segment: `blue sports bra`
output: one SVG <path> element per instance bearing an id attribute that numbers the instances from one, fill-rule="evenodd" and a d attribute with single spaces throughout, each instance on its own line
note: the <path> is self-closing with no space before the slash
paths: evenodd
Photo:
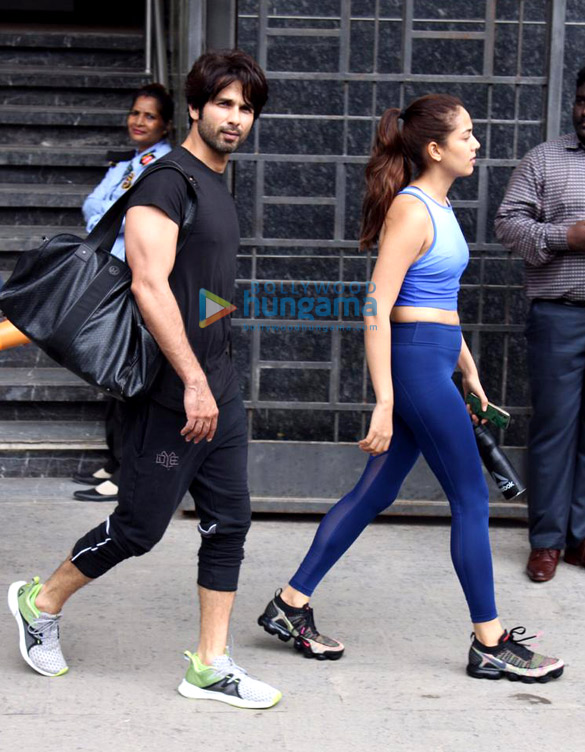
<path id="1" fill-rule="evenodd" d="M 469 249 L 451 206 L 444 206 L 436 201 L 416 186 L 408 186 L 397 195 L 406 194 L 411 195 L 422 201 L 426 206 L 432 221 L 434 232 L 434 238 L 429 250 L 409 267 L 394 306 L 405 306 L 428 307 L 450 310 L 456 310 L 460 278 L 469 261 Z"/>

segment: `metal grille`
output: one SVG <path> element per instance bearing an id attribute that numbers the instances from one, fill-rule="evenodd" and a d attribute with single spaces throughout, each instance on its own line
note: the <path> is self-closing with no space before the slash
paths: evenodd
<path id="1" fill-rule="evenodd" d="M 287 295 L 293 282 L 364 283 L 370 278 L 374 257 L 356 251 L 364 167 L 377 120 L 387 106 L 402 106 L 423 93 L 442 91 L 458 95 L 471 113 L 482 148 L 474 177 L 456 182 L 451 193 L 455 210 L 471 248 L 471 261 L 462 281 L 460 312 L 464 333 L 477 361 L 487 393 L 516 417 L 504 443 L 514 446 L 525 445 L 528 401 L 523 335 L 525 300 L 522 290 L 522 264 L 494 241 L 493 219 L 514 165 L 532 146 L 557 133 L 546 132 L 547 109 L 558 117 L 560 98 L 557 91 L 547 92 L 548 69 L 563 64 L 546 53 L 554 36 L 553 54 L 562 55 L 557 32 L 564 19 L 546 0 L 487 0 L 483 2 L 416 0 L 241 0 L 238 5 L 238 46 L 250 52 L 268 73 L 271 90 L 270 102 L 244 151 L 235 156 L 234 181 L 243 235 L 234 326 L 234 347 L 240 373 L 245 374 L 250 439 L 353 441 L 363 436 L 374 395 L 368 382 L 359 317 L 349 317 L 349 331 L 319 331 L 306 321 L 307 331 L 266 331 L 260 325 L 295 326 L 297 318 L 268 319 L 261 315 L 244 316 L 244 293 L 255 283 L 274 282 L 281 295 Z"/>

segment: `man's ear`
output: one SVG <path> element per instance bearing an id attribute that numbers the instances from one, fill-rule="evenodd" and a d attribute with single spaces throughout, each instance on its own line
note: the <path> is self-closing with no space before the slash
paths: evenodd
<path id="1" fill-rule="evenodd" d="M 200 114 L 199 109 L 195 108 L 191 105 L 188 105 L 188 109 L 190 118 L 194 121 L 198 121 L 200 118 Z"/>

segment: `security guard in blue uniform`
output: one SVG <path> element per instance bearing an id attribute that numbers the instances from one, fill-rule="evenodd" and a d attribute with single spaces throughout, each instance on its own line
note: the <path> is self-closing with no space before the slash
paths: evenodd
<path id="1" fill-rule="evenodd" d="M 102 181 L 86 199 L 82 208 L 88 233 L 92 230 L 112 204 L 132 185 L 147 166 L 171 150 L 168 138 L 172 123 L 174 106 L 172 98 L 161 84 L 151 84 L 143 87 L 135 93 L 132 105 L 127 117 L 128 134 L 135 148 L 128 152 L 108 152 L 110 167 Z M 91 487 L 73 493 L 76 499 L 86 501 L 117 501 L 117 480 L 121 456 L 123 404 L 111 399 L 106 407 L 106 439 L 110 455 L 106 465 L 92 474 L 84 473 L 73 475 L 73 481 Z M 123 223 L 119 234 L 111 250 L 119 259 L 125 260 L 124 233 Z"/>
<path id="2" fill-rule="evenodd" d="M 154 161 L 170 151 L 172 147 L 168 139 L 173 113 L 173 102 L 166 90 L 159 84 L 150 84 L 137 91 L 127 119 L 128 133 L 136 148 L 131 152 L 115 154 L 110 151 L 111 166 L 102 181 L 85 200 L 82 209 L 88 233 L 92 230 L 106 212 L 124 192 L 131 186 L 146 167 Z M 124 236 L 124 223 L 111 251 L 118 258 L 125 259 Z"/>

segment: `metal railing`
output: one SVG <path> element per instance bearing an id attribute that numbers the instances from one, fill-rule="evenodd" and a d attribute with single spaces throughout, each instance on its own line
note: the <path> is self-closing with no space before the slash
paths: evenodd
<path id="1" fill-rule="evenodd" d="M 146 0 L 145 7 L 145 73 L 153 75 L 153 79 L 168 88 L 167 51 L 165 36 L 163 14 L 163 0 Z M 153 71 L 153 47 L 155 55 L 155 65 Z"/>

